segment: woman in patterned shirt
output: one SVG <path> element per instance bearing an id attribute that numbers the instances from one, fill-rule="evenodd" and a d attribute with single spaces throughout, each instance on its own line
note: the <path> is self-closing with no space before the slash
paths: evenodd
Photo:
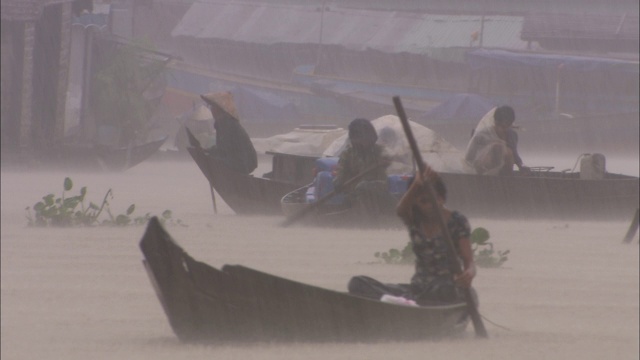
<path id="1" fill-rule="evenodd" d="M 404 222 L 409 230 L 413 252 L 416 256 L 415 271 L 410 284 L 385 284 L 366 276 L 357 276 L 352 278 L 348 286 L 350 293 L 367 298 L 380 299 L 384 295 L 400 296 L 414 301 L 419 305 L 433 305 L 463 301 L 459 287 L 469 288 L 476 273 L 470 241 L 470 226 L 465 216 L 458 212 L 447 209 L 444 205 L 446 198 L 446 187 L 439 175 L 426 165 L 425 173 L 417 175 L 397 206 L 397 214 Z M 455 261 L 460 261 L 464 267 L 462 273 L 456 275 L 451 272 L 446 240 L 440 227 L 437 210 L 442 212 L 457 254 Z M 430 182 L 435 190 L 438 209 L 433 208 L 429 195 L 424 186 L 425 180 Z"/>
<path id="2" fill-rule="evenodd" d="M 425 166 L 424 174 L 418 174 L 397 206 L 397 214 L 402 219 L 409 230 L 413 252 L 416 256 L 415 273 L 411 279 L 410 290 L 413 298 L 420 304 L 425 304 L 435 302 L 452 302 L 461 298 L 458 287 L 470 287 L 476 271 L 470 239 L 470 226 L 466 217 L 459 212 L 450 210 L 444 206 L 446 199 L 446 187 L 439 175 L 429 167 Z M 447 241 L 439 224 L 438 211 L 443 215 L 457 255 L 456 259 L 450 259 L 447 252 Z M 436 192 L 436 201 L 438 209 L 433 208 L 429 193 L 424 186 L 425 180 L 430 182 Z M 461 274 L 452 274 L 449 261 L 461 261 L 463 270 Z"/>

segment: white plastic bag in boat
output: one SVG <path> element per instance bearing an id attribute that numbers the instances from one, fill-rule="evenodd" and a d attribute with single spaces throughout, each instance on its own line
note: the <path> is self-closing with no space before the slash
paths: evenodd
<path id="1" fill-rule="evenodd" d="M 404 297 L 389 295 L 390 294 L 386 294 L 381 297 L 380 301 L 395 304 L 407 306 L 417 307 L 418 306 L 416 302 L 412 300 L 404 298 Z"/>

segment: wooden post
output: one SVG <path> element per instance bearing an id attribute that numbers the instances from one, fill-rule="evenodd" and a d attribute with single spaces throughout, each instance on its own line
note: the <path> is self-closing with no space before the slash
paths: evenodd
<path id="1" fill-rule="evenodd" d="M 93 39 L 93 30 L 91 26 L 84 28 L 83 34 L 84 38 L 82 81 L 82 92 L 80 104 L 80 116 L 79 123 L 83 140 L 88 140 L 92 138 L 95 127 L 95 124 L 90 124 L 89 107 L 89 99 L 91 91 L 91 70 Z"/>
<path id="2" fill-rule="evenodd" d="M 481 17 L 481 22 L 479 41 L 479 47 L 482 48 L 483 46 L 484 28 L 485 21 L 485 17 L 484 13 Z"/>
<path id="3" fill-rule="evenodd" d="M 204 154 L 204 150 L 200 143 L 187 126 L 184 126 L 187 135 L 189 140 L 190 146 L 196 149 L 200 152 Z M 207 180 L 210 186 L 210 191 L 213 204 L 213 209 L 215 214 L 217 214 L 217 207 L 215 194 L 213 184 L 209 180 L 207 175 Z M 211 170 L 207 168 L 207 171 L 210 175 Z M 207 161 L 207 167 L 209 167 L 209 163 Z"/>
<path id="4" fill-rule="evenodd" d="M 556 75 L 556 79 L 555 100 L 555 115 L 559 117 L 560 111 L 560 102 L 561 82 L 561 78 L 562 70 L 564 66 L 564 64 L 560 64 L 557 68 Z"/>

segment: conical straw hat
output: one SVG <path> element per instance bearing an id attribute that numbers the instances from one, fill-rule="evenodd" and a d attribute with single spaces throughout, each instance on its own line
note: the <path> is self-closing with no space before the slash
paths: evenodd
<path id="1" fill-rule="evenodd" d="M 225 112 L 232 116 L 233 118 L 238 119 L 237 110 L 234 103 L 233 96 L 231 92 L 221 92 L 217 93 L 213 93 L 201 95 L 201 98 L 208 104 L 212 107 Z"/>

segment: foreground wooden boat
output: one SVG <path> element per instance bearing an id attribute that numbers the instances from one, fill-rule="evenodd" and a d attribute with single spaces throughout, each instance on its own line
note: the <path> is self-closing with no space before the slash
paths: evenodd
<path id="1" fill-rule="evenodd" d="M 465 304 L 422 307 L 404 306 L 366 299 L 289 280 L 237 265 L 225 265 L 219 270 L 194 259 L 181 248 L 161 226 L 156 217 L 150 220 L 140 245 L 145 258 L 143 262 L 174 333 L 183 341 L 193 342 L 252 341 L 362 341 L 385 340 L 416 340 L 454 334 L 464 331 L 468 323 Z"/>

